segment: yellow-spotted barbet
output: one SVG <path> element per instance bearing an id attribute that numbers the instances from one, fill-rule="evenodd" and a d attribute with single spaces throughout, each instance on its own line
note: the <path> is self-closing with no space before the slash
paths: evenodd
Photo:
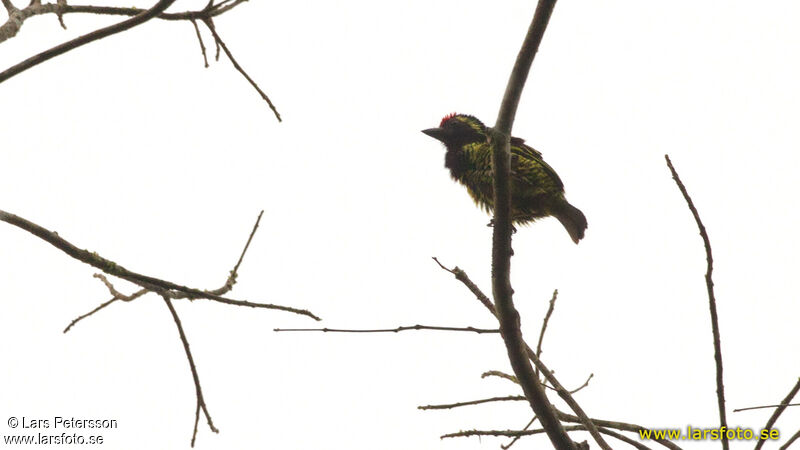
<path id="1" fill-rule="evenodd" d="M 588 224 L 583 213 L 568 202 L 565 197 L 563 183 L 553 168 L 544 161 L 540 152 L 525 144 L 523 139 L 512 137 L 510 145 L 511 161 L 511 191 L 512 195 L 511 214 L 512 222 L 516 224 L 526 224 L 547 216 L 552 216 L 558 219 L 576 244 L 583 238 Z M 490 213 L 493 209 L 493 180 L 491 147 L 488 141 L 488 129 L 482 122 L 473 116 L 461 114 L 452 114 L 444 117 L 439 127 L 423 130 L 424 133 L 442 142 L 446 146 L 445 167 L 449 169 L 453 179 L 466 187 L 469 194 L 478 206 Z"/>

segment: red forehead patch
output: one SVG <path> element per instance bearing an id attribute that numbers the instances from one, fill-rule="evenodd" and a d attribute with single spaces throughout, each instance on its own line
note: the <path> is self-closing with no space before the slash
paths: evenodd
<path id="1" fill-rule="evenodd" d="M 457 115 L 458 114 L 454 112 L 452 113 L 447 115 L 443 117 L 440 123 L 440 127 L 443 127 L 445 123 Z"/>

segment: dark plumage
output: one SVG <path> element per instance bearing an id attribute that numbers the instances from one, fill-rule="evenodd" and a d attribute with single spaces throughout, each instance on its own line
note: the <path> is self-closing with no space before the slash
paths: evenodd
<path id="1" fill-rule="evenodd" d="M 541 153 L 524 143 L 523 139 L 512 137 L 510 149 L 511 153 L 511 185 L 512 195 L 511 216 L 514 224 L 526 224 L 547 216 L 552 216 L 558 219 L 576 244 L 583 238 L 587 223 L 586 218 L 581 211 L 568 203 L 564 195 L 563 183 L 553 168 L 543 161 Z M 426 129 L 424 133 L 442 142 L 446 146 L 445 167 L 449 169 L 453 179 L 466 187 L 469 194 L 478 206 L 489 212 L 493 210 L 493 182 L 491 156 L 491 148 L 487 140 L 487 128 L 481 121 L 471 115 L 453 114 L 443 118 L 438 128 Z"/>

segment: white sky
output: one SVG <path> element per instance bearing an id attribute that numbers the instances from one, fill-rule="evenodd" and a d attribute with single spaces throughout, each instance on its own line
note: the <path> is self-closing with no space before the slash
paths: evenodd
<path id="1" fill-rule="evenodd" d="M 217 19 L 217 29 L 242 64 L 272 98 L 285 120 L 281 124 L 225 58 L 205 70 L 191 24 L 155 21 L 56 58 L 0 85 L 0 208 L 20 215 L 133 270 L 201 288 L 218 288 L 233 265 L 260 209 L 266 212 L 230 297 L 307 307 L 325 320 L 320 324 L 286 313 L 238 308 L 205 301 L 177 303 L 219 436 L 201 425 L 196 448 L 497 449 L 507 438 L 439 440 L 439 435 L 464 429 L 520 429 L 532 415 L 526 404 L 497 404 L 428 413 L 415 407 L 517 393 L 503 380 L 480 380 L 483 370 L 510 370 L 498 336 L 414 331 L 387 335 L 277 334 L 272 328 L 313 326 L 369 328 L 419 324 L 492 327 L 494 322 L 469 292 L 429 258 L 461 267 L 488 293 L 491 232 L 487 220 L 443 169 L 443 146 L 419 132 L 452 111 L 471 113 L 493 124 L 511 66 L 532 14 L 534 2 L 424 2 L 310 1 L 249 2 Z M 544 360 L 569 388 L 595 373 L 589 387 L 575 396 L 590 416 L 657 427 L 714 427 L 718 424 L 703 248 L 696 226 L 665 165 L 663 155 L 669 153 L 702 215 L 713 244 L 730 425 L 761 429 L 771 411 L 731 412 L 735 408 L 780 402 L 800 375 L 797 282 L 800 216 L 797 211 L 800 121 L 800 6 L 797 2 L 564 0 L 558 4 L 523 96 L 513 132 L 538 148 L 566 182 L 568 198 L 586 214 L 590 229 L 578 247 L 552 218 L 521 229 L 515 236 L 512 280 L 527 339 L 534 343 L 553 288 L 561 292 L 545 341 Z M 0 356 L 0 418 L 100 417 L 118 419 L 121 428 L 104 433 L 108 449 L 188 448 L 195 408 L 194 386 L 172 319 L 158 296 L 112 306 L 62 335 L 65 325 L 110 297 L 91 269 L 23 231 L 0 223 Z M 52 16 L 29 19 L 18 36 L 0 45 L 0 69 L 67 39 L 119 19 L 66 16 L 66 33 Z M 776 427 L 787 437 L 798 429 L 800 409 L 785 413 Z M 547 447 L 542 436 L 517 443 L 518 448 Z M 679 444 L 687 448 L 708 448 L 718 443 Z M 179 1 L 176 11 L 198 6 Z"/>

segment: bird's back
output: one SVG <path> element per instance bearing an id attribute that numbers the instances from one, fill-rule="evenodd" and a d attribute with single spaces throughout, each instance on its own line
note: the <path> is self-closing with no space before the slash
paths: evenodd
<path id="1" fill-rule="evenodd" d="M 563 195 L 563 183 L 555 172 L 542 158 L 540 152 L 525 144 L 521 139 L 512 138 L 511 153 L 512 194 L 516 211 L 515 215 L 519 217 L 528 216 L 540 216 L 544 205 L 550 197 Z M 462 147 L 464 159 L 463 169 L 454 178 L 466 187 L 470 196 L 478 206 L 487 211 L 493 210 L 493 178 L 490 146 L 486 141 L 467 144 Z"/>

